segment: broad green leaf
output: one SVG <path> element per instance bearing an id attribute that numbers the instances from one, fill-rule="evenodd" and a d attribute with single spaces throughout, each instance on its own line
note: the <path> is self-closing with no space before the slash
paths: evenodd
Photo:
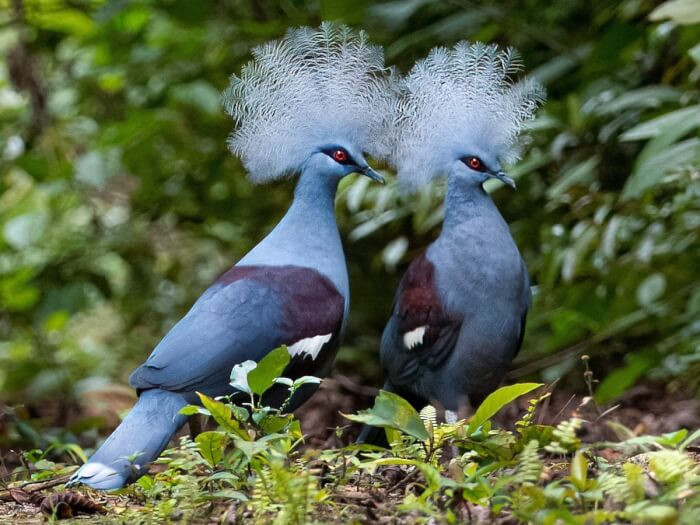
<path id="1" fill-rule="evenodd" d="M 544 85 L 548 85 L 563 76 L 576 67 L 589 56 L 593 48 L 592 43 L 587 43 L 577 47 L 570 52 L 562 54 L 558 54 L 550 60 L 532 70 L 529 76 Z"/>
<path id="2" fill-rule="evenodd" d="M 647 350 L 638 352 L 628 353 L 625 357 L 626 365 L 615 370 L 610 373 L 602 380 L 595 393 L 595 400 L 600 404 L 604 404 L 620 396 L 629 388 L 635 384 L 637 380 L 660 361 L 661 356 L 656 350 Z"/>
<path id="3" fill-rule="evenodd" d="M 200 407 L 193 405 L 186 405 L 180 409 L 178 413 L 184 415 L 189 416 L 199 414 L 201 409 Z"/>
<path id="4" fill-rule="evenodd" d="M 72 456 L 74 460 L 79 460 L 84 463 L 88 463 L 88 458 L 84 451 L 78 444 L 72 443 L 55 443 L 47 447 L 43 454 L 47 456 L 50 451 L 54 451 L 59 454 L 66 453 Z"/>
<path id="5" fill-rule="evenodd" d="M 36 277 L 36 273 L 31 267 L 24 267 L 10 274 L 0 275 L 0 306 L 6 310 L 19 311 L 27 310 L 31 308 L 36 304 L 40 297 L 40 290 L 32 283 Z M 15 344 L 19 344 L 18 340 Z"/>
<path id="6" fill-rule="evenodd" d="M 389 427 L 385 427 L 384 429 L 387 441 L 392 448 L 396 444 L 400 444 L 401 440 L 402 432 L 399 430 Z"/>
<path id="7" fill-rule="evenodd" d="M 394 0 L 392 1 L 379 3 L 371 6 L 369 10 L 372 17 L 381 20 L 382 24 L 386 26 L 393 27 L 399 26 L 404 23 L 418 10 L 430 0 Z"/>
<path id="8" fill-rule="evenodd" d="M 458 11 L 450 16 L 438 18 L 434 23 L 428 24 L 421 28 L 404 34 L 394 40 L 386 47 L 385 56 L 390 61 L 415 46 L 419 46 L 426 41 L 436 41 L 444 42 L 451 39 L 458 39 L 474 33 L 488 22 L 489 16 L 486 10 L 469 9 L 462 12 Z"/>
<path id="9" fill-rule="evenodd" d="M 292 422 L 293 418 L 290 414 L 282 416 L 270 415 L 263 419 L 260 423 L 261 428 L 266 434 L 270 434 L 282 431 L 286 426 Z"/>
<path id="10" fill-rule="evenodd" d="M 694 138 L 683 141 L 670 146 L 665 145 L 664 135 L 651 140 L 639 155 L 632 174 L 626 181 L 621 197 L 623 201 L 640 196 L 644 191 L 660 182 L 667 172 L 682 165 L 691 165 L 700 161 L 700 139 Z"/>
<path id="11" fill-rule="evenodd" d="M 382 390 L 380 390 L 379 394 L 375 400 L 375 404 L 372 408 L 353 415 L 343 415 L 349 420 L 383 428 L 389 427 L 403 432 L 419 440 L 427 440 L 429 436 L 424 424 L 416 410 L 405 400 L 396 394 Z"/>
<path id="12" fill-rule="evenodd" d="M 90 186 L 99 188 L 104 186 L 108 180 L 118 174 L 121 169 L 121 151 L 117 148 L 110 148 L 104 151 L 97 150 L 88 152 L 81 156 L 75 163 L 75 178 L 81 182 Z"/>
<path id="13" fill-rule="evenodd" d="M 668 171 L 684 164 L 691 164 L 700 158 L 699 147 L 693 138 L 680 143 L 676 142 L 687 134 L 689 130 L 698 126 L 692 115 L 685 114 L 686 120 L 682 122 L 671 121 L 665 123 L 645 146 L 636 159 L 631 176 L 627 180 L 621 196 L 622 201 L 639 196 L 643 191 L 659 182 Z"/>
<path id="14" fill-rule="evenodd" d="M 638 287 L 636 293 L 638 303 L 642 306 L 650 306 L 662 297 L 666 289 L 666 279 L 663 273 L 654 273 L 642 281 Z"/>
<path id="15" fill-rule="evenodd" d="M 250 394 L 251 390 L 248 381 L 248 373 L 256 367 L 256 363 L 250 359 L 242 363 L 235 365 L 232 370 L 230 376 L 230 383 L 232 387 L 243 392 Z"/>
<path id="16" fill-rule="evenodd" d="M 696 429 L 691 435 L 684 439 L 682 443 L 680 444 L 679 449 L 682 452 L 689 446 L 695 442 L 700 439 L 700 429 Z"/>
<path id="17" fill-rule="evenodd" d="M 251 417 L 254 423 L 260 426 L 263 422 L 269 415 L 273 410 L 270 406 L 263 406 L 254 411 Z"/>
<path id="18" fill-rule="evenodd" d="M 587 480 L 587 473 L 588 463 L 582 450 L 577 450 L 571 462 L 571 471 L 570 478 L 572 482 L 580 492 L 586 490 Z"/>
<path id="19" fill-rule="evenodd" d="M 59 32 L 85 37 L 93 35 L 96 30 L 96 26 L 91 18 L 80 10 L 67 8 L 57 9 L 53 9 L 37 10 L 33 9 L 29 10 L 29 19 L 32 24 L 42 29 Z"/>
<path id="20" fill-rule="evenodd" d="M 547 195 L 549 199 L 554 199 L 567 191 L 571 187 L 575 185 L 586 184 L 593 180 L 595 171 L 598 167 L 600 160 L 599 156 L 593 156 L 583 161 L 574 164 L 564 171 L 559 178 L 547 191 Z"/>
<path id="21" fill-rule="evenodd" d="M 232 408 L 232 413 L 235 419 L 240 422 L 245 422 L 249 420 L 250 414 L 246 408 L 241 406 L 233 405 Z"/>
<path id="22" fill-rule="evenodd" d="M 290 356 L 288 350 L 284 347 L 280 347 L 271 351 L 262 359 L 257 364 L 247 375 L 247 382 L 252 392 L 256 394 L 261 395 L 275 383 L 275 379 L 280 377 L 290 360 Z"/>
<path id="23" fill-rule="evenodd" d="M 43 212 L 31 212 L 20 215 L 14 217 L 5 222 L 2 232 L 6 243 L 17 250 L 25 249 L 37 243 L 41 238 L 49 222 L 49 217 L 47 213 Z"/>
<path id="24" fill-rule="evenodd" d="M 214 492 L 208 495 L 204 495 L 203 498 L 207 500 L 209 499 L 216 500 L 214 499 L 235 500 L 245 502 L 249 501 L 247 496 L 241 492 L 231 489 L 223 489 Z"/>
<path id="25" fill-rule="evenodd" d="M 147 491 L 152 489 L 154 487 L 155 483 L 153 479 L 150 475 L 146 474 L 138 479 L 135 483 L 145 490 Z"/>
<path id="26" fill-rule="evenodd" d="M 659 85 L 651 85 L 636 89 L 623 91 L 622 94 L 603 104 L 596 108 L 596 113 L 602 115 L 616 115 L 625 110 L 632 108 L 655 108 L 660 106 L 665 102 L 673 103 L 677 102 L 681 95 L 679 90 L 669 86 Z"/>
<path id="27" fill-rule="evenodd" d="M 695 128 L 700 127 L 700 105 L 692 106 L 665 113 L 657 117 L 639 124 L 628 130 L 620 136 L 620 140 L 625 141 L 630 141 L 648 139 L 655 137 L 673 130 L 677 133 L 679 137 L 684 135 L 688 132 Z"/>
<path id="28" fill-rule="evenodd" d="M 691 25 L 700 23 L 700 0 L 668 0 L 654 9 L 649 15 L 649 19 L 653 21 L 658 21 L 668 19 L 679 25 Z"/>
<path id="29" fill-rule="evenodd" d="M 502 408 L 517 398 L 530 392 L 543 385 L 540 383 L 520 383 L 500 388 L 488 396 L 479 407 L 473 417 L 467 429 L 467 434 L 472 434 L 482 425 L 494 415 Z"/>
<path id="30" fill-rule="evenodd" d="M 650 445 L 659 445 L 667 447 L 678 447 L 681 442 L 685 439 L 688 434 L 688 430 L 682 429 L 674 432 L 666 433 L 660 436 L 649 435 L 635 436 L 632 431 L 621 425 L 610 420 L 607 424 L 616 431 L 620 437 L 632 436 L 620 442 L 618 446 L 623 449 L 629 445 L 639 446 L 646 448 Z"/>
<path id="31" fill-rule="evenodd" d="M 221 95 L 212 85 L 205 81 L 201 80 L 197 80 L 187 84 L 183 84 L 175 86 L 171 89 L 171 93 L 174 99 L 180 102 L 197 107 L 207 113 L 214 114 L 218 114 L 220 110 L 221 100 Z"/>
<path id="32" fill-rule="evenodd" d="M 653 523 L 661 525 L 673 525 L 678 523 L 678 512 L 674 507 L 666 505 L 652 505 L 644 505 L 642 508 L 632 514 L 638 523 Z"/>
<path id="33" fill-rule="evenodd" d="M 313 376 L 303 376 L 293 381 L 292 386 L 295 390 L 306 384 L 320 384 L 323 379 Z"/>
<path id="34" fill-rule="evenodd" d="M 225 445 L 227 441 L 227 437 L 225 433 L 218 431 L 208 431 L 199 434 L 195 439 L 199 450 L 205 460 L 214 468 L 222 459 Z"/>
<path id="35" fill-rule="evenodd" d="M 658 440 L 659 444 L 666 446 L 673 447 L 677 446 L 685 439 L 688 434 L 688 429 L 681 429 L 674 432 L 666 433 L 661 435 Z"/>
<path id="36" fill-rule="evenodd" d="M 251 461 L 254 456 L 268 449 L 270 440 L 277 439 L 279 435 L 269 435 L 255 441 L 247 441 L 234 438 L 234 442 L 237 448 L 244 454 L 248 461 Z"/>
<path id="37" fill-rule="evenodd" d="M 696 64 L 700 64 L 700 43 L 698 43 L 689 50 L 688 53 L 693 60 Z"/>
<path id="38" fill-rule="evenodd" d="M 202 393 L 196 392 L 202 404 L 207 410 L 215 421 L 219 424 L 221 428 L 227 432 L 232 433 L 244 439 L 250 439 L 247 433 L 232 416 L 231 406 L 211 398 Z"/>

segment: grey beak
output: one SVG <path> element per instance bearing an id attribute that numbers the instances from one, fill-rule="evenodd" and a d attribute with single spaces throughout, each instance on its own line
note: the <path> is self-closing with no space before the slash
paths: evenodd
<path id="1" fill-rule="evenodd" d="M 368 165 L 358 171 L 373 180 L 382 184 L 385 184 L 385 181 L 383 177 Z"/>
<path id="2" fill-rule="evenodd" d="M 516 189 L 516 185 L 515 181 L 504 172 L 502 171 L 498 171 L 500 172 L 492 173 L 492 177 L 495 178 L 500 181 L 514 189 Z"/>

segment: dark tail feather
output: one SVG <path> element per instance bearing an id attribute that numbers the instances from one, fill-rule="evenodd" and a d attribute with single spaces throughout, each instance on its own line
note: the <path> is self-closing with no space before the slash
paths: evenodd
<path id="1" fill-rule="evenodd" d="M 389 445 L 384 428 L 380 427 L 375 427 L 367 425 L 364 425 L 356 441 L 359 444 L 365 444 L 388 448 Z"/>
<path id="2" fill-rule="evenodd" d="M 68 485 L 83 483 L 95 489 L 104 490 L 118 489 L 137 479 L 146 472 L 147 465 L 158 457 L 165 448 L 172 437 L 186 423 L 186 417 L 177 413 L 187 403 L 181 395 L 163 390 L 153 389 L 142 392 L 136 404 L 124 420 L 90 459 L 70 479 Z"/>

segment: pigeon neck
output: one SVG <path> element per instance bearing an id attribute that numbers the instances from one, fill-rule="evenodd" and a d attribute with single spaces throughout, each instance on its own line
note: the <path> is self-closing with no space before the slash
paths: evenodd
<path id="1" fill-rule="evenodd" d="M 316 171 L 307 170 L 301 174 L 294 192 L 294 199 L 292 205 L 285 216 L 301 214 L 307 220 L 313 216 L 330 218 L 335 225 L 335 218 L 334 214 L 335 196 L 339 179 L 331 175 L 325 175 Z"/>
<path id="2" fill-rule="evenodd" d="M 435 265 L 437 287 L 448 311 L 467 311 L 475 304 L 483 306 L 483 302 L 474 297 L 489 297 L 487 288 L 502 285 L 515 279 L 522 280 L 519 270 L 521 263 L 518 251 L 510 234 L 508 226 L 490 197 L 479 184 L 452 175 L 448 179 L 445 200 L 445 217 L 440 235 L 428 248 L 427 257 Z"/>
<path id="3" fill-rule="evenodd" d="M 266 238 L 262 241 L 241 260 L 237 265 L 271 265 L 276 266 L 293 265 L 315 269 L 330 279 L 347 301 L 349 287 L 343 249 L 335 218 L 334 202 L 339 178 L 313 170 L 306 170 L 301 173 L 295 190 L 292 204 L 282 219 Z"/>
<path id="4" fill-rule="evenodd" d="M 444 204 L 445 214 L 443 225 L 443 232 L 455 229 L 461 229 L 465 224 L 476 218 L 494 214 L 501 216 L 492 200 L 480 184 L 456 175 L 450 175 L 447 179 L 447 187 Z"/>
<path id="5" fill-rule="evenodd" d="M 305 266 L 315 267 L 315 261 L 339 254 L 342 258 L 342 247 L 335 217 L 335 195 L 338 183 L 337 178 L 317 171 L 304 170 L 300 176 L 295 190 L 292 204 L 285 215 L 266 240 L 272 250 L 277 252 L 280 261 L 288 259 L 300 262 L 306 262 Z"/>

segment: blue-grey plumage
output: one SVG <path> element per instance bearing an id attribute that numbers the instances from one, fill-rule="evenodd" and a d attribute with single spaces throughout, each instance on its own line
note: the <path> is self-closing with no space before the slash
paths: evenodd
<path id="1" fill-rule="evenodd" d="M 527 270 L 505 222 L 491 199 L 475 179 L 454 173 L 449 177 L 445 206 L 445 220 L 441 234 L 425 253 L 411 264 L 399 287 L 391 318 L 384 331 L 381 347 L 381 361 L 388 374 L 391 388 L 407 390 L 417 397 L 416 403 L 437 402 L 448 410 L 457 411 L 461 405 L 480 403 L 486 395 L 498 386 L 520 346 L 530 299 L 529 279 Z"/>
<path id="2" fill-rule="evenodd" d="M 259 360 L 269 351 L 283 344 L 288 345 L 293 358 L 285 374 L 295 377 L 310 375 L 322 377 L 328 373 L 336 353 L 349 302 L 348 276 L 341 242 L 334 214 L 334 196 L 340 179 L 358 168 L 338 163 L 321 151 L 312 155 L 299 179 L 292 205 L 275 229 L 236 265 L 205 291 L 188 312 L 166 335 L 149 357 L 131 376 L 130 382 L 141 394 L 135 407 L 107 441 L 71 479 L 71 483 L 83 483 L 99 489 L 116 489 L 135 479 L 144 472 L 144 466 L 158 457 L 170 439 L 184 422 L 178 411 L 185 403 L 197 403 L 196 392 L 219 396 L 233 393 L 228 381 L 233 366 L 246 360 Z M 307 388 L 293 400 L 291 409 L 301 404 L 314 390 Z M 277 393 L 276 402 L 285 400 Z"/>
<path id="3" fill-rule="evenodd" d="M 311 160 L 300 177 L 293 204 L 275 229 L 234 267 L 203 293 L 184 317 L 169 331 L 144 364 L 135 370 L 129 381 L 141 394 L 135 407 L 107 441 L 71 479 L 71 483 L 84 483 L 99 489 L 114 489 L 134 480 L 144 472 L 144 466 L 158 457 L 169 440 L 184 422 L 178 411 L 184 404 L 197 402 L 196 392 L 219 396 L 233 393 L 229 383 L 230 371 L 234 365 L 249 359 L 258 361 L 269 351 L 283 344 L 288 345 L 293 356 L 289 369 L 291 376 L 311 375 L 322 376 L 328 373 L 338 347 L 339 338 L 348 310 L 349 296 L 347 271 L 341 242 L 334 215 L 334 195 L 340 178 L 355 169 L 331 160 Z M 313 392 L 308 387 L 292 404 L 298 405 Z M 295 344 L 304 351 L 294 355 Z M 133 461 L 125 458 L 135 456 Z"/>
<path id="4" fill-rule="evenodd" d="M 144 474 L 148 464 L 158 457 L 171 438 L 185 422 L 185 416 L 178 414 L 179 410 L 186 405 L 184 398 L 178 394 L 162 390 L 155 389 L 142 392 L 138 402 L 118 427 L 91 458 L 89 462 L 82 466 L 68 484 L 82 483 L 99 490 L 111 490 L 120 488 Z"/>
<path id="5" fill-rule="evenodd" d="M 517 158 L 516 139 L 526 120 L 530 119 L 543 96 L 540 86 L 528 81 L 513 83 L 509 76 L 518 66 L 514 50 L 501 51 L 495 46 L 462 42 L 451 49 L 437 48 L 416 64 L 401 84 L 390 156 L 403 186 L 414 190 L 438 177 L 446 177 L 445 218 L 440 236 L 409 267 L 400 284 L 381 342 L 381 361 L 389 377 L 385 387 L 407 397 L 415 406 L 436 403 L 453 412 L 468 404 L 478 405 L 502 380 L 522 342 L 531 297 L 528 272 L 507 225 L 483 186 L 491 178 L 515 188 L 515 182 L 502 171 L 501 162 Z"/>
<path id="6" fill-rule="evenodd" d="M 369 167 L 363 155 L 366 150 L 381 154 L 377 136 L 390 118 L 386 103 L 393 95 L 388 88 L 390 71 L 384 68 L 381 50 L 368 44 L 365 36 L 342 26 L 323 24 L 319 29 L 293 29 L 282 39 L 253 50 L 256 61 L 245 67 L 240 78 L 234 76 L 225 96 L 227 109 L 239 125 L 229 141 L 233 151 L 241 156 L 252 180 L 263 181 L 299 174 L 292 205 L 278 225 L 254 248 L 204 292 L 188 312 L 165 336 L 148 358 L 129 378 L 140 395 L 135 407 L 87 463 L 72 476 L 69 484 L 84 483 L 98 489 L 116 489 L 136 479 L 161 452 L 185 421 L 178 411 L 186 404 L 198 402 L 197 391 L 215 397 L 234 393 L 228 381 L 232 367 L 246 360 L 258 361 L 273 349 L 286 344 L 292 359 L 282 375 L 295 379 L 304 375 L 325 376 L 332 366 L 349 307 L 348 277 L 342 245 L 334 214 L 334 199 L 340 179 L 353 172 L 381 181 L 381 177 Z M 264 395 L 263 403 L 279 407 L 288 394 L 280 384 Z M 292 410 L 310 396 L 315 387 L 309 383 L 296 392 L 287 409 Z M 336 67 L 346 61 L 348 68 Z"/>

